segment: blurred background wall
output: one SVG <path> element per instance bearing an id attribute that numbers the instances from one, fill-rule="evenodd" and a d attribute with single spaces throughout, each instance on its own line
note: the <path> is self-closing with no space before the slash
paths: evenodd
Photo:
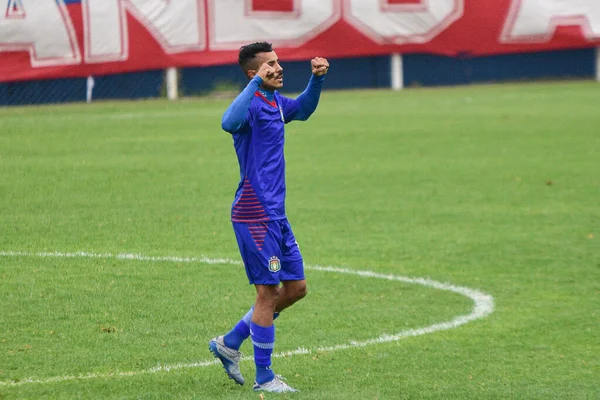
<path id="1" fill-rule="evenodd" d="M 600 8 L 597 0 L 497 0 L 490 2 L 471 0 L 220 0 L 194 0 L 133 2 L 65 0 L 34 2 L 30 0 L 8 0 L 0 5 L 0 106 L 122 99 L 192 96 L 239 91 L 247 81 L 235 63 L 240 44 L 260 40 L 272 41 L 285 69 L 285 92 L 291 93 L 303 91 L 310 72 L 307 60 L 315 56 L 329 57 L 333 73 L 328 76 L 325 89 L 393 88 L 564 79 L 600 79 Z"/>
<path id="2" fill-rule="evenodd" d="M 572 79 L 593 79 L 596 71 L 596 48 L 477 57 L 451 57 L 423 54 L 409 54 L 403 56 L 403 79 L 405 86 L 412 87 L 541 80 Z M 86 78 L 67 78 L 0 83 L 0 105 L 18 105 L 86 101 Z M 328 75 L 325 89 L 348 89 L 389 88 L 391 84 L 390 56 L 365 57 L 336 59 L 329 60 L 335 73 Z M 164 69 L 95 77 L 93 98 L 97 100 L 118 99 L 139 99 L 165 96 L 166 85 Z M 179 93 L 183 96 L 205 95 L 214 92 L 238 91 L 247 83 L 237 64 L 222 66 L 183 68 L 179 69 Z M 284 92 L 294 93 L 303 91 L 310 73 L 308 62 L 304 61 L 287 62 L 283 61 L 285 80 Z"/>

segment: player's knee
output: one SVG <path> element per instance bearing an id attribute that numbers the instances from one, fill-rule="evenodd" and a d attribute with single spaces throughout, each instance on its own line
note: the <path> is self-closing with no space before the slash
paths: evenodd
<path id="1" fill-rule="evenodd" d="M 303 298 L 307 295 L 307 287 L 306 282 L 302 282 L 304 283 L 300 284 L 296 287 L 295 294 L 295 299 L 298 300 L 302 299 Z"/>
<path id="2" fill-rule="evenodd" d="M 257 301 L 274 306 L 279 300 L 281 294 L 281 290 L 278 286 L 272 285 L 259 286 L 257 292 Z"/>

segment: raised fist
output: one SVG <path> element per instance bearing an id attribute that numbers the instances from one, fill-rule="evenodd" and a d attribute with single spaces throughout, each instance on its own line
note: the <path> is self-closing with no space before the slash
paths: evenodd
<path id="1" fill-rule="evenodd" d="M 326 74 L 328 70 L 329 66 L 328 62 L 325 58 L 317 57 L 313 59 L 312 58 L 311 63 L 312 73 L 317 76 L 321 76 Z"/>

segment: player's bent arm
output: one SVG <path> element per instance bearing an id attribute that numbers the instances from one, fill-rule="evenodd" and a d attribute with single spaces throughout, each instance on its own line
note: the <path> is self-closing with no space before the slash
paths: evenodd
<path id="1" fill-rule="evenodd" d="M 325 75 L 317 76 L 313 74 L 310 79 L 306 88 L 296 99 L 299 104 L 299 109 L 294 119 L 304 121 L 308 119 L 316 109 L 318 104 L 323 82 L 325 78 Z"/>
<path id="2" fill-rule="evenodd" d="M 255 93 L 263 81 L 260 76 L 256 75 L 248 84 L 245 89 L 241 92 L 226 110 L 222 118 L 222 129 L 230 133 L 234 133 L 241 128 L 245 121 L 246 116 Z"/>

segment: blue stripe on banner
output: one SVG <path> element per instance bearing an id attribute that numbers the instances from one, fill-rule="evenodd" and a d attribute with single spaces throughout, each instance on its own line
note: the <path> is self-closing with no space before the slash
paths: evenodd
<path id="1" fill-rule="evenodd" d="M 64 0 L 62 1 L 66 4 L 76 4 L 81 3 L 81 0 Z M 61 2 L 59 1 L 61 0 L 56 0 L 57 3 Z"/>

